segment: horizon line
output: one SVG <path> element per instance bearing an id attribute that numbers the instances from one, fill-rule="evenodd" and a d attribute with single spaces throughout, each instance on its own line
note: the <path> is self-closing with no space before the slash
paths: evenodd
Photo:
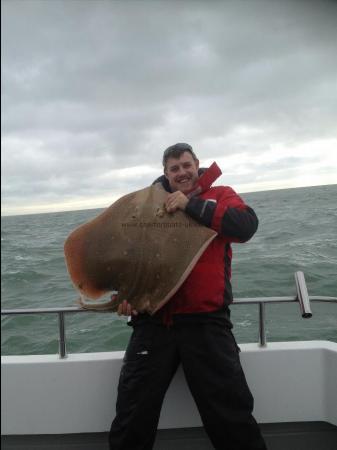
<path id="1" fill-rule="evenodd" d="M 84 208 L 68 209 L 54 211 L 34 212 L 28 212 L 9 214 L 1 214 L 1 218 L 4 217 L 8 217 L 27 216 L 32 215 L 53 214 L 64 213 L 68 212 L 87 211 L 101 209 L 105 209 L 115 202 L 113 202 L 107 206 L 101 206 Z M 328 186 L 333 186 L 337 185 L 337 183 L 329 183 L 327 184 L 312 185 L 281 188 L 275 188 L 263 190 L 250 191 L 242 192 L 238 192 L 238 195 L 248 194 L 259 193 L 274 191 L 280 191 L 296 189 L 314 188 Z M 128 196 L 128 193 L 124 194 Z M 120 198 L 124 196 L 118 197 Z"/>

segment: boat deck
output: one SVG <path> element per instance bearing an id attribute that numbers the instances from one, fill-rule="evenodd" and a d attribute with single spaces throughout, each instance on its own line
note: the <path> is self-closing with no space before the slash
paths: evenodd
<path id="1" fill-rule="evenodd" d="M 294 423 L 261 424 L 262 432 L 269 450 L 336 450 L 337 446 L 337 427 L 333 425 L 323 422 L 292 422 Z M 108 450 L 108 446 L 107 441 L 108 437 L 108 433 L 82 433 L 80 434 L 54 435 L 35 436 L 31 435 L 27 436 L 2 436 L 1 441 L 1 445 L 4 450 L 102 450 Z M 154 450 L 212 450 L 213 448 L 203 428 L 198 427 L 179 429 L 159 430 L 154 448 Z"/>

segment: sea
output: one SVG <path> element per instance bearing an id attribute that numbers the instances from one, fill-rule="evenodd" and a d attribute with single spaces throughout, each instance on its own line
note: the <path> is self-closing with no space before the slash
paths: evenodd
<path id="1" fill-rule="evenodd" d="M 259 218 L 259 229 L 249 242 L 242 244 L 233 244 L 232 282 L 234 298 L 255 297 L 295 296 L 296 292 L 294 272 L 303 271 L 310 296 L 337 296 L 337 185 L 318 186 L 241 194 L 245 202 L 255 210 Z M 99 215 L 103 209 L 92 209 L 77 211 L 1 217 L 1 285 L 2 309 L 40 308 L 77 306 L 78 293 L 72 284 L 66 268 L 63 250 L 64 241 L 73 229 Z M 311 319 L 302 319 L 298 303 L 266 304 L 266 341 L 327 340 L 337 342 L 337 304 L 312 302 L 311 307 L 313 314 Z M 125 350 L 131 331 L 126 317 L 120 317 L 114 313 L 83 312 L 67 314 L 65 321 L 68 353 Z M 3 355 L 53 354 L 58 353 L 58 320 L 56 314 L 1 316 L 1 350 Z M 231 305 L 231 318 L 234 325 L 233 330 L 238 343 L 258 342 L 258 305 Z"/>

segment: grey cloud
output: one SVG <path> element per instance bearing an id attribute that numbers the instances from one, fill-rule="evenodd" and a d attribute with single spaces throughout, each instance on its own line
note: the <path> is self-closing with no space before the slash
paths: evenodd
<path id="1" fill-rule="evenodd" d="M 337 35 L 337 4 L 332 1 L 238 1 L 234 2 L 168 1 L 55 1 L 13 0 L 3 2 L 2 27 L 2 108 L 3 152 L 6 201 L 22 192 L 32 195 L 67 197 L 67 188 L 75 195 L 91 196 L 90 191 L 103 194 L 105 190 L 128 190 L 135 186 L 135 179 L 113 181 L 106 187 L 99 177 L 113 168 L 125 168 L 146 164 L 159 171 L 162 149 L 178 140 L 190 141 L 205 159 L 210 156 L 206 144 L 217 139 L 226 147 L 212 147 L 213 158 L 245 152 L 255 155 L 267 150 L 274 141 L 291 146 L 315 139 L 334 138 L 337 133 L 337 94 L 335 46 Z M 239 126 L 262 130 L 261 134 L 242 136 L 235 132 Z M 149 178 L 138 179 L 136 183 L 149 182 Z M 34 157 L 34 145 L 38 150 Z"/>

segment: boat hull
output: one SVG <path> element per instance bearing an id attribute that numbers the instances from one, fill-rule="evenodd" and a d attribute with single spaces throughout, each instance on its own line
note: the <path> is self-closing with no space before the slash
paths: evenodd
<path id="1" fill-rule="evenodd" d="M 71 354 L 65 359 L 61 359 L 56 355 L 2 356 L 1 409 L 1 418 L 2 435 L 34 435 L 88 433 L 99 433 L 108 431 L 115 412 L 118 379 L 124 353 L 119 352 Z M 254 415 L 259 423 L 322 422 L 337 425 L 337 392 L 335 388 L 335 375 L 337 371 L 337 343 L 326 341 L 307 341 L 305 342 L 285 342 L 269 343 L 265 348 L 255 344 L 241 344 L 241 361 L 250 387 L 255 399 Z M 201 423 L 199 414 L 186 384 L 182 370 L 179 369 L 168 391 L 164 403 L 159 425 L 159 429 L 171 429 L 201 427 Z"/>

